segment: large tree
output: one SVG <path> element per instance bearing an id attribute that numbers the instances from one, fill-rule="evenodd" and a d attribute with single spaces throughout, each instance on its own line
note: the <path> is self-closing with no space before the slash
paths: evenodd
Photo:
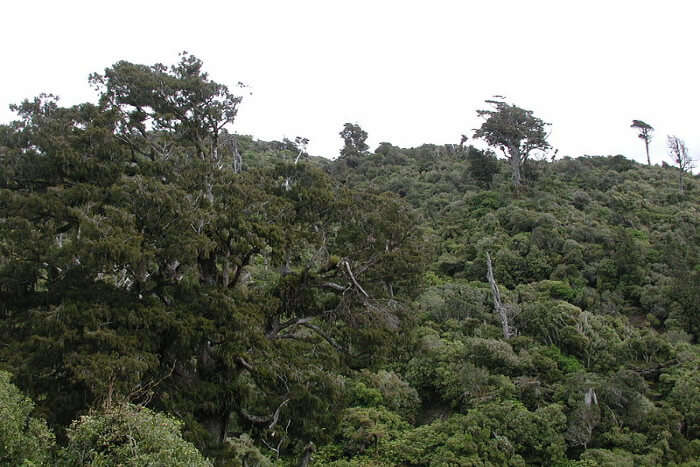
<path id="1" fill-rule="evenodd" d="M 382 345 L 401 322 L 400 298 L 412 293 L 421 274 L 421 235 L 411 210 L 395 197 L 354 192 L 335 183 L 327 174 L 300 161 L 244 170 L 234 166 L 235 152 L 223 141 L 240 100 L 209 79 L 196 58 L 186 55 L 172 68 L 119 63 L 91 79 L 102 92 L 99 104 L 63 108 L 49 95 L 16 106 L 20 119 L 0 129 L 0 336 L 0 362 L 16 374 L 18 382 L 29 394 L 42 396 L 40 404 L 54 426 L 63 426 L 89 407 L 150 399 L 154 406 L 177 413 L 187 421 L 187 435 L 202 447 L 221 447 L 232 426 L 249 433 L 258 442 L 283 450 L 330 436 L 342 406 L 339 371 L 377 358 L 368 344 Z"/>
<path id="2" fill-rule="evenodd" d="M 368 136 L 367 132 L 362 129 L 359 124 L 345 123 L 343 128 L 339 134 L 343 140 L 344 146 L 341 150 L 341 157 L 357 156 L 366 152 L 369 147 L 366 143 L 366 140 Z"/>
<path id="3" fill-rule="evenodd" d="M 639 120 L 633 120 L 630 126 L 631 128 L 635 128 L 639 130 L 638 137 L 644 141 L 648 165 L 651 166 L 650 161 L 649 144 L 652 138 L 654 129 L 652 126 L 643 121 Z"/>
<path id="4" fill-rule="evenodd" d="M 548 124 L 533 114 L 533 112 L 508 103 L 500 99 L 484 101 L 494 108 L 487 110 L 477 110 L 477 115 L 485 120 L 480 127 L 474 131 L 474 137 L 483 139 L 491 146 L 498 148 L 510 162 L 512 173 L 513 184 L 517 189 L 521 183 L 521 170 L 524 164 L 535 151 L 545 151 L 551 148 L 547 140 L 547 134 L 545 129 Z"/>

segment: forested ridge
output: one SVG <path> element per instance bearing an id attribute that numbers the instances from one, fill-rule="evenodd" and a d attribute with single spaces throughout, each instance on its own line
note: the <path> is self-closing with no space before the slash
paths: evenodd
<path id="1" fill-rule="evenodd" d="M 700 454 L 700 322 L 697 312 L 700 301 L 700 181 L 682 163 L 678 137 L 670 155 L 651 155 L 656 165 L 643 165 L 621 156 L 568 158 L 556 155 L 547 144 L 546 122 L 500 98 L 487 101 L 491 109 L 478 111 L 485 124 L 473 134 L 494 149 L 476 149 L 465 135 L 459 143 L 405 149 L 384 142 L 371 152 L 361 126 L 348 122 L 340 132 L 341 155 L 334 160 L 308 156 L 305 138 L 268 142 L 235 133 L 235 119 L 246 87 L 231 89 L 210 79 L 197 57 L 184 53 L 173 67 L 120 62 L 90 78 L 100 101 L 63 108 L 54 96 L 43 95 L 14 106 L 18 119 L 0 126 L 0 465 L 333 465 L 337 466 L 544 465 L 581 466 L 696 465 Z"/>

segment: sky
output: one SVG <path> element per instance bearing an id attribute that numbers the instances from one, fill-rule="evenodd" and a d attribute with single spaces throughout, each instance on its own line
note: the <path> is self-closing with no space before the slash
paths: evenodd
<path id="1" fill-rule="evenodd" d="M 336 158 L 342 143 L 338 134 L 345 122 L 359 123 L 368 133 L 372 150 L 383 140 L 405 148 L 427 143 L 458 143 L 461 134 L 469 136 L 480 124 L 475 111 L 484 107 L 483 101 L 497 94 L 551 123 L 550 143 L 563 155 L 622 155 L 645 162 L 644 145 L 630 125 L 637 118 L 655 127 L 651 148 L 652 163 L 668 162 L 665 135 L 672 134 L 684 139 L 693 158 L 700 160 L 700 98 L 697 21 L 700 16 L 700 2 L 693 0 L 483 1 L 299 0 L 159 1 L 155 0 L 85 1 L 25 0 L 4 3 L 0 24 L 3 66 L 0 75 L 0 123 L 14 119 L 7 106 L 46 91 L 59 95 L 64 106 L 97 99 L 87 82 L 88 75 L 122 60 L 146 64 L 174 64 L 183 49 L 199 57 L 213 80 L 234 87 L 239 80 L 249 85 L 233 131 L 267 140 L 307 136 L 310 154 Z"/>

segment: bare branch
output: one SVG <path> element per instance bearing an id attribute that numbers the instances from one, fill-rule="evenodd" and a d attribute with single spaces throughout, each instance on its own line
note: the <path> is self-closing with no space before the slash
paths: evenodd
<path id="1" fill-rule="evenodd" d="M 236 360 L 239 364 L 251 372 L 254 371 L 254 367 L 241 356 L 239 356 Z"/>
<path id="2" fill-rule="evenodd" d="M 325 282 L 321 284 L 322 287 L 331 288 L 338 291 L 342 292 L 346 292 L 349 288 L 350 287 L 344 287 L 338 284 L 330 282 Z"/>
<path id="3" fill-rule="evenodd" d="M 494 303 L 495 310 L 499 316 L 502 325 L 504 337 L 505 339 L 509 339 L 513 334 L 509 324 L 507 307 L 503 305 L 498 287 L 493 275 L 491 259 L 489 252 L 486 252 L 487 264 L 487 279 L 491 287 Z"/>
<path id="4" fill-rule="evenodd" d="M 362 288 L 355 278 L 349 264 L 349 261 L 346 259 L 342 261 L 344 265 L 349 275 L 349 276 L 353 283 L 362 294 L 367 298 L 369 298 L 369 296 L 366 291 Z"/>
<path id="5" fill-rule="evenodd" d="M 288 398 L 283 401 L 278 407 L 274 413 L 272 420 L 272 421 L 268 427 L 269 430 L 272 430 L 278 422 L 281 409 L 291 400 Z"/>

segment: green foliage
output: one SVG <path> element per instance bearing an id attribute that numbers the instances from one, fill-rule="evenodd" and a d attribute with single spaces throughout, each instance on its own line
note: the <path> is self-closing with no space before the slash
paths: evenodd
<path id="1" fill-rule="evenodd" d="M 177 465 L 206 466 L 211 465 L 192 444 L 182 439 L 180 432 L 181 423 L 172 418 L 145 408 L 128 405 L 120 405 L 106 409 L 102 412 L 84 416 L 72 424 L 68 431 L 68 444 L 59 454 L 59 465 L 90 465 L 94 466 L 121 465 L 152 465 L 156 466 Z"/>
<path id="2" fill-rule="evenodd" d="M 513 185 L 517 188 L 521 182 L 521 169 L 533 151 L 545 151 L 551 147 L 546 140 L 547 136 L 545 128 L 548 124 L 533 115 L 532 111 L 526 110 L 501 100 L 488 100 L 485 102 L 493 106 L 494 110 L 478 110 L 477 115 L 485 119 L 481 127 L 474 132 L 474 137 L 483 139 L 491 146 L 498 148 L 506 157 L 511 164 Z"/>
<path id="3" fill-rule="evenodd" d="M 343 128 L 339 134 L 342 139 L 343 139 L 344 145 L 340 152 L 340 156 L 344 163 L 350 168 L 354 168 L 358 166 L 359 160 L 360 157 L 367 154 L 368 145 L 365 142 L 368 135 L 358 124 L 345 123 Z"/>
<path id="4" fill-rule="evenodd" d="M 470 147 L 467 155 L 467 159 L 469 163 L 469 172 L 470 177 L 479 183 L 482 187 L 486 188 L 490 187 L 494 175 L 499 172 L 499 167 L 495 155 L 492 153 L 480 151 Z"/>
<path id="5" fill-rule="evenodd" d="M 564 374 L 573 373 L 583 370 L 582 364 L 574 357 L 562 354 L 560 349 L 554 345 L 542 348 L 541 353 L 542 355 L 551 359 L 556 362 L 558 367 Z"/>
<path id="6" fill-rule="evenodd" d="M 48 96 L 17 107 L 22 119 L 3 129 L 3 161 L 0 195 L 3 210 L 0 270 L 2 357 L 33 394 L 43 394 L 42 407 L 60 431 L 80 412 L 104 402 L 153 399 L 155 405 L 179 413 L 187 422 L 186 434 L 201 446 L 218 450 L 233 429 L 252 433 L 258 443 L 273 436 L 276 430 L 259 421 L 280 408 L 280 425 L 291 427 L 281 448 L 292 450 L 301 439 L 327 440 L 343 409 L 338 373 L 346 365 L 378 358 L 389 334 L 401 327 L 403 309 L 399 299 L 417 294 L 427 252 L 413 211 L 395 196 L 347 190 L 317 168 L 305 164 L 268 164 L 259 169 L 235 170 L 232 164 L 236 143 L 223 127 L 234 119 L 241 99 L 207 77 L 199 60 L 185 53 L 174 67 L 136 65 L 123 61 L 90 79 L 102 93 L 100 105 L 64 109 Z M 260 146 L 242 137 L 240 147 L 246 155 Z M 306 423 L 287 424 L 301 417 Z"/>
<path id="7" fill-rule="evenodd" d="M 381 404 L 396 413 L 409 422 L 414 422 L 416 414 L 421 402 L 417 391 L 401 378 L 401 376 L 392 371 L 380 370 L 375 373 L 363 370 L 360 375 L 360 379 L 367 382 L 373 388 L 368 388 L 362 383 L 357 384 L 365 391 L 362 399 L 368 402 L 359 405 L 367 405 L 372 406 Z"/>
<path id="8" fill-rule="evenodd" d="M 345 144 L 338 161 L 304 156 L 304 139 L 265 142 L 230 132 L 241 98 L 207 76 L 199 59 L 185 53 L 175 66 L 118 63 L 90 79 L 101 94 L 100 103 L 63 107 L 49 94 L 16 105 L 18 119 L 0 129 L 0 360 L 63 441 L 63 457 L 104 435 L 115 451 L 86 449 L 81 456 L 123 455 L 125 464 L 137 462 L 113 430 L 128 430 L 156 414 L 138 411 L 127 402 L 143 402 L 181 418 L 183 436 L 222 465 L 292 465 L 308 454 L 322 465 L 607 465 L 651 465 L 691 463 L 698 455 L 697 361 L 700 222 L 698 177 L 686 177 L 683 196 L 678 195 L 677 172 L 668 167 L 645 167 L 621 156 L 531 161 L 532 151 L 548 149 L 543 122 L 528 111 L 494 100 L 477 134 L 505 154 L 509 162 L 460 143 L 401 148 L 385 142 L 371 154 L 362 128 L 348 123 L 341 134 Z M 486 252 L 490 253 L 502 301 L 508 308 L 515 335 L 505 340 L 486 276 Z M 50 460 L 51 438 L 24 398 L 13 408 L 34 420 L 9 438 L 37 435 L 48 444 L 34 452 Z M 179 424 L 167 418 L 165 439 L 181 441 Z M 514 193 L 508 176 L 521 170 L 527 187 Z M 85 412 L 91 414 L 69 428 L 71 421 Z M 143 446 L 156 446 L 146 433 Z"/>
<path id="9" fill-rule="evenodd" d="M 20 392 L 18 388 L 10 382 L 11 374 L 0 370 L 0 464 L 9 466 L 50 465 L 55 441 L 54 436 L 47 426 L 45 421 L 33 415 L 34 403 Z"/>

